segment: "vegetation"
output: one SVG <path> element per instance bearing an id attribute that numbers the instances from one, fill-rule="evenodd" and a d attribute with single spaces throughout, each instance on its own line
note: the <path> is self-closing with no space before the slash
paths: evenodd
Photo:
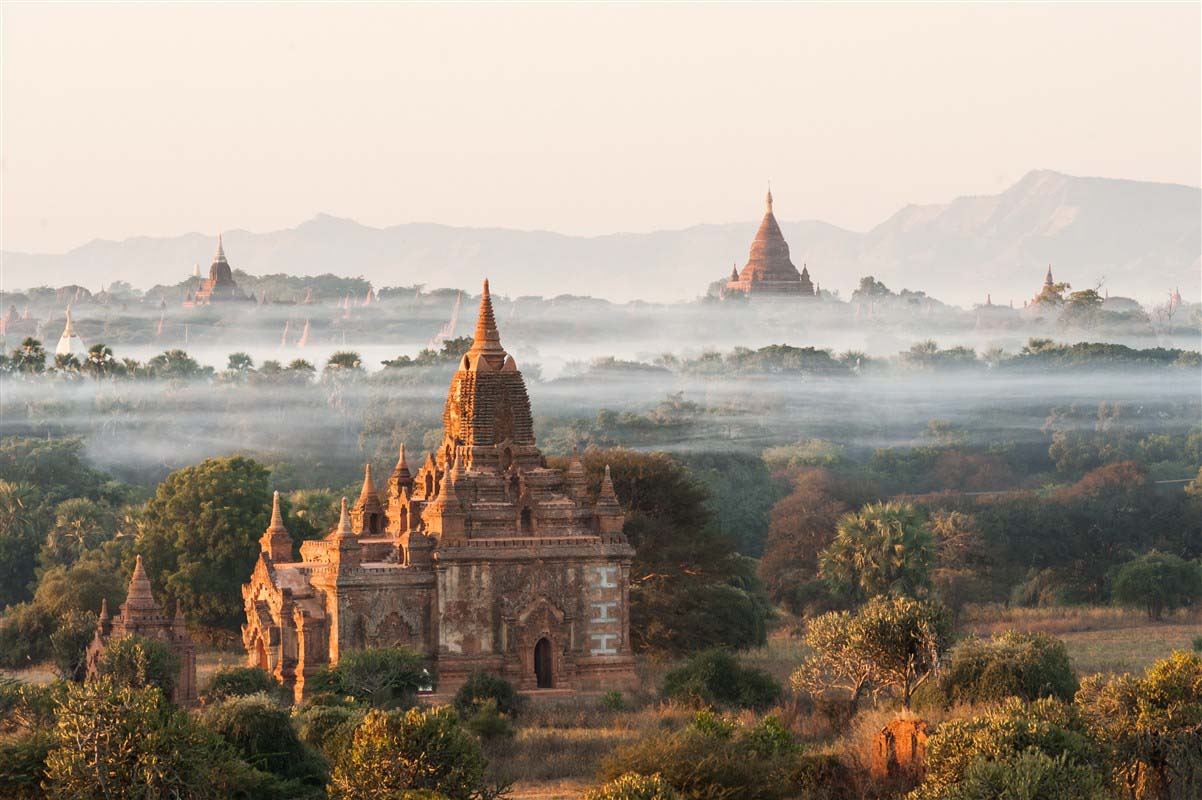
<path id="1" fill-rule="evenodd" d="M 702 652 L 691 657 L 684 666 L 670 672 L 665 677 L 662 692 L 664 698 L 721 707 L 761 709 L 770 707 L 780 696 L 782 687 L 770 676 L 763 671 L 743 666 L 730 652 L 715 649 Z"/>
<path id="2" fill-rule="evenodd" d="M 311 679 L 315 692 L 349 698 L 374 708 L 383 709 L 405 708 L 412 705 L 419 690 L 431 683 L 431 677 L 425 666 L 424 658 L 411 650 L 399 648 L 367 648 L 344 653 L 336 666 L 325 668 Z"/>
<path id="3" fill-rule="evenodd" d="M 1045 634 L 1008 631 L 991 639 L 968 638 L 954 647 L 938 679 L 939 692 L 947 702 L 957 704 L 994 703 L 1013 696 L 1027 702 L 1049 697 L 1070 703 L 1078 690 L 1078 682 L 1064 644 Z"/>
<path id="4" fill-rule="evenodd" d="M 1118 569 L 1113 582 L 1112 593 L 1116 602 L 1127 606 L 1143 608 L 1151 620 L 1160 620 L 1166 611 L 1171 612 L 1181 607 L 1190 605 L 1202 598 L 1202 569 L 1197 562 L 1188 562 L 1175 555 L 1152 551 L 1123 565 Z"/>

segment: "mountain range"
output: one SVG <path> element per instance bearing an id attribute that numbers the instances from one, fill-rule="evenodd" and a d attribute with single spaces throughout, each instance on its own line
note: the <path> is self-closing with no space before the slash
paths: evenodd
<path id="1" fill-rule="evenodd" d="M 1037 169 L 997 195 L 961 197 L 941 205 L 909 205 L 867 232 L 855 232 L 818 221 L 780 222 L 798 269 L 805 263 L 820 286 L 848 296 L 863 275 L 873 275 L 892 289 L 920 290 L 949 303 L 972 304 L 992 295 L 994 303 L 1020 302 L 1036 292 L 1050 263 L 1057 280 L 1070 282 L 1074 289 L 1104 287 L 1112 295 L 1131 296 L 1145 302 L 1161 302 L 1175 286 L 1191 301 L 1202 295 L 1202 189 L 1181 185 L 1073 176 Z M 292 228 L 264 233 L 225 231 L 223 244 L 232 266 L 250 273 L 333 274 L 365 277 L 376 286 L 474 287 L 487 275 L 499 291 L 509 296 L 575 294 L 616 300 L 677 301 L 700 296 L 711 282 L 729 275 L 732 263 L 742 268 L 759 220 L 644 233 L 620 233 L 587 237 L 548 232 L 409 223 L 379 229 L 323 214 Z M 155 284 L 174 284 L 190 274 L 195 262 L 205 271 L 216 246 L 212 235 L 193 233 L 170 237 L 137 237 L 120 241 L 96 240 L 60 255 L 2 252 L 6 288 L 77 283 L 93 289 L 120 279 L 146 289 Z"/>

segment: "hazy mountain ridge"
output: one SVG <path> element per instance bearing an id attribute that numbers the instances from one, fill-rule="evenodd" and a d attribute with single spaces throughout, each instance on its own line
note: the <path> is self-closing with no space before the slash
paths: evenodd
<path id="1" fill-rule="evenodd" d="M 821 286 L 848 294 L 862 275 L 872 274 L 893 288 L 919 289 L 948 302 L 973 303 L 992 293 L 995 302 L 1021 301 L 1035 293 L 1049 262 L 1058 278 L 1084 289 L 1103 279 L 1110 292 L 1158 302 L 1176 285 L 1189 299 L 1202 295 L 1202 189 L 1179 185 L 1069 176 L 1049 171 L 1033 171 L 999 195 L 962 197 L 943 205 L 908 206 L 864 234 L 816 221 L 781 222 L 797 265 L 806 263 Z M 581 237 L 541 231 L 456 227 L 431 223 L 407 223 L 380 229 L 322 214 L 291 229 L 262 233 L 226 231 L 225 246 L 232 266 L 256 274 L 272 273 L 361 275 L 377 285 L 473 286 L 487 274 L 504 294 L 585 294 L 612 299 L 681 300 L 701 295 L 711 281 L 729 275 L 732 263 L 742 267 L 759 220 L 674 230 Z M 206 270 L 215 246 L 212 234 L 191 233 L 173 237 L 136 237 L 119 242 L 97 240 L 60 255 L 3 253 L 5 283 L 10 287 L 79 283 L 94 289 L 120 278 L 143 288 L 160 283 L 175 283 L 190 273 L 194 262 Z"/>

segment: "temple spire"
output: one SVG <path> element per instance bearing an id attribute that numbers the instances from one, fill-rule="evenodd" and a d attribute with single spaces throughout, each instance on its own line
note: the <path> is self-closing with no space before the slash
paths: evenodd
<path id="1" fill-rule="evenodd" d="M 143 565 L 141 554 L 136 556 L 135 567 L 128 586 L 126 600 L 122 610 L 128 619 L 129 612 L 162 612 L 154 599 L 150 582 Z"/>
<path id="2" fill-rule="evenodd" d="M 223 235 L 219 232 L 218 239 L 218 243 L 216 252 L 214 258 L 214 263 L 227 262 L 223 247 Z"/>
<path id="3" fill-rule="evenodd" d="M 497 327 L 489 289 L 489 283 L 486 278 L 483 283 L 483 288 L 479 313 L 475 332 L 473 345 L 469 353 L 503 357 L 505 353 L 500 341 L 499 331 Z"/>
<path id="4" fill-rule="evenodd" d="M 1051 265 L 1049 263 L 1047 270 L 1045 278 L 1045 286 L 1053 286 L 1054 284 L 1052 269 Z"/>
<path id="5" fill-rule="evenodd" d="M 273 496 L 273 506 L 270 524 L 260 539 L 261 552 L 265 554 L 275 563 L 285 563 L 290 561 L 292 556 L 292 539 L 284 523 L 280 506 L 279 491 L 274 491 Z"/>
<path id="6" fill-rule="evenodd" d="M 769 182 L 769 186 L 766 197 L 766 214 L 773 214 L 773 197 Z"/>
<path id="7" fill-rule="evenodd" d="M 410 469 L 407 463 L 405 449 L 405 444 L 402 442 L 399 447 L 399 453 L 398 460 L 395 467 L 394 473 L 399 475 L 406 476 L 410 475 Z"/>
<path id="8" fill-rule="evenodd" d="M 354 537 L 349 518 L 348 511 L 348 506 L 346 497 L 342 497 L 341 502 L 340 520 L 337 527 L 334 532 L 334 539 L 350 538 Z"/>
<path id="9" fill-rule="evenodd" d="M 365 464 L 365 476 L 359 499 L 362 502 L 368 501 L 373 498 L 379 499 L 371 476 L 371 463 Z"/>
<path id="10" fill-rule="evenodd" d="M 279 491 L 274 491 L 273 496 L 273 505 L 271 519 L 268 531 L 271 532 L 280 531 L 287 532 L 283 520 L 280 506 Z"/>

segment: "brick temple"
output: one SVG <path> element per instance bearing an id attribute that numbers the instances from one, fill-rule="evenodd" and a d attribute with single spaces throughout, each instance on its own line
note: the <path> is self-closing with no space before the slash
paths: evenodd
<path id="1" fill-rule="evenodd" d="M 239 288 L 232 275 L 232 271 L 225 254 L 221 235 L 219 235 L 217 249 L 209 271 L 209 278 L 202 281 L 196 291 L 188 295 L 183 304 L 186 308 L 224 302 L 247 302 L 253 300 Z"/>
<path id="2" fill-rule="evenodd" d="M 804 264 L 800 274 L 791 261 L 789 248 L 773 212 L 773 196 L 769 189 L 766 198 L 766 211 L 750 249 L 749 259 L 741 272 L 732 267 L 731 275 L 724 288 L 724 295 L 740 293 L 750 297 L 816 297 L 815 287 Z"/>
<path id="3" fill-rule="evenodd" d="M 196 668 L 196 649 L 188 633 L 185 620 L 178 602 L 173 616 L 169 616 L 155 598 L 140 555 L 138 555 L 127 591 L 127 596 L 116 617 L 110 617 L 107 601 L 103 601 L 94 638 L 87 651 L 87 669 L 90 676 L 96 675 L 106 646 L 110 641 L 131 635 L 154 639 L 164 643 L 179 658 L 179 669 L 172 692 L 172 700 L 181 705 L 193 705 L 197 699 Z"/>
<path id="4" fill-rule="evenodd" d="M 566 471 L 550 469 L 535 442 L 530 403 L 522 374 L 501 343 L 486 280 L 473 344 L 452 380 L 443 415 L 444 435 L 441 445 L 412 474 L 403 449 L 382 490 L 376 488 L 368 465 L 359 499 L 350 507 L 344 497 L 339 525 L 323 539 L 304 542 L 297 560 L 275 496 L 271 524 L 261 539 L 261 555 L 243 594 L 247 618 L 242 632 L 250 663 L 269 671 L 304 700 L 307 679 L 346 652 L 367 647 L 406 646 L 427 656 L 436 670 L 438 693 L 454 691 L 474 670 L 483 669 L 502 675 L 520 689 L 598 690 L 633 686 L 635 675 L 629 635 L 629 572 L 633 551 L 622 532 L 624 517 L 607 470 L 596 500 L 589 496 L 583 464 L 574 454 Z"/>

